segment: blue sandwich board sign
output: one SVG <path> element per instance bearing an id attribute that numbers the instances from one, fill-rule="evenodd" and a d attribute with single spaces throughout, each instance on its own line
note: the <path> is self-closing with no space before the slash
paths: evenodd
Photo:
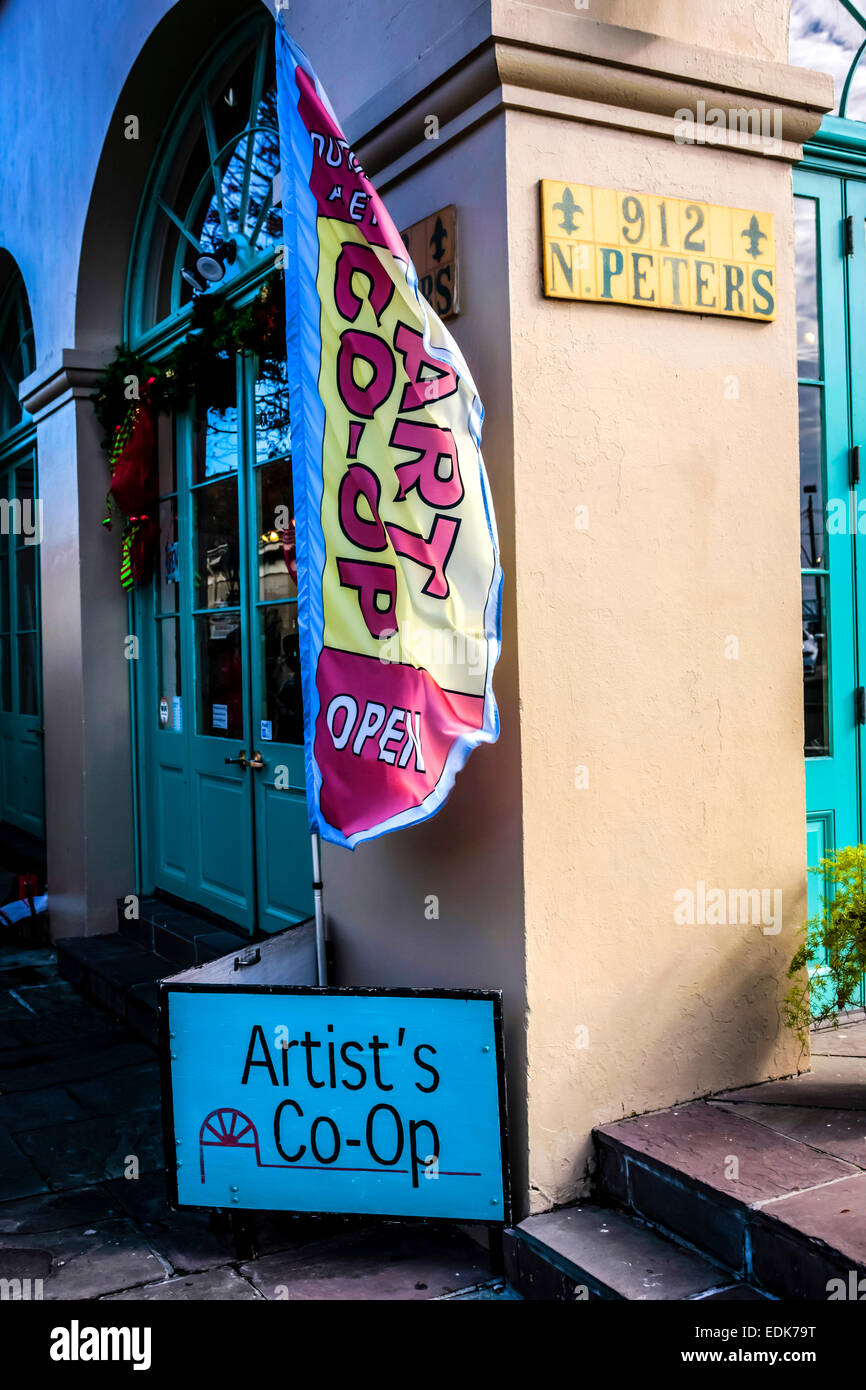
<path id="1" fill-rule="evenodd" d="M 505 1148 L 505 1121 L 501 996 L 496 992 L 173 984 L 163 984 L 162 1009 L 166 1156 L 171 1198 L 176 1206 L 306 1213 L 357 1213 L 495 1223 L 510 1220 Z"/>

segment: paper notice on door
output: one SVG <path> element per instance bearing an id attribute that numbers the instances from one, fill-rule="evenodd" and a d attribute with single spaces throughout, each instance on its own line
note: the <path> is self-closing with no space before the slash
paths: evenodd
<path id="1" fill-rule="evenodd" d="M 212 707 L 212 721 L 214 729 L 228 730 L 228 709 L 227 705 L 221 704 L 214 704 Z"/>
<path id="2" fill-rule="evenodd" d="M 262 741 L 272 741 L 273 737 L 272 728 L 272 721 L 266 720 L 262 720 L 260 723 L 260 735 Z"/>
<path id="3" fill-rule="evenodd" d="M 175 695 L 172 699 L 172 707 L 173 727 L 175 731 L 182 732 L 182 697 Z"/>

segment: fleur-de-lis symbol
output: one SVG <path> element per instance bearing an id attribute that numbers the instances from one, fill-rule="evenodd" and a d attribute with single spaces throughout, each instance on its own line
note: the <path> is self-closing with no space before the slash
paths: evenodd
<path id="1" fill-rule="evenodd" d="M 568 234 L 578 229 L 578 224 L 574 217 L 576 213 L 583 214 L 583 208 L 576 204 L 570 188 L 566 186 L 562 196 L 562 201 L 554 204 L 554 209 L 562 211 L 563 215 L 561 226 Z"/>
<path id="2" fill-rule="evenodd" d="M 747 248 L 747 253 L 755 259 L 762 254 L 759 244 L 761 239 L 767 239 L 766 235 L 760 228 L 757 216 L 753 214 L 747 227 L 741 232 L 741 236 L 747 239 L 748 243 Z"/>

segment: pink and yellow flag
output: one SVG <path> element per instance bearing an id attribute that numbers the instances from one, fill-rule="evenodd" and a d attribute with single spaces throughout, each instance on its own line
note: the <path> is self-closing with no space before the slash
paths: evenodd
<path id="1" fill-rule="evenodd" d="M 308 60 L 277 24 L 277 62 L 296 534 L 307 791 L 311 824 L 327 840 L 349 846 L 422 820 L 440 809 L 471 750 L 499 736 L 492 677 L 500 646 L 501 575 L 495 521 L 481 450 L 483 407 L 459 347 L 419 291 L 417 274 L 390 216 L 350 148 Z"/>

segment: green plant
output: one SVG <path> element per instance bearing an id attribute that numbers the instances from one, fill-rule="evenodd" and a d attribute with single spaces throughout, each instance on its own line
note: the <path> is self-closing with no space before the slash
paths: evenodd
<path id="1" fill-rule="evenodd" d="M 199 295 L 193 300 L 189 333 L 170 352 L 155 363 L 121 345 L 96 382 L 96 390 L 92 398 L 97 417 L 105 432 L 103 447 L 110 458 L 118 431 L 122 429 L 141 383 L 150 382 L 149 397 L 152 408 L 161 414 L 184 409 L 199 395 L 203 404 L 224 410 L 233 397 L 235 374 L 232 352 L 240 351 L 256 352 L 263 360 L 263 375 L 272 370 L 267 359 L 286 360 L 284 272 L 272 272 L 251 301 L 239 309 L 217 294 Z M 135 395 L 130 396 L 128 382 L 135 381 Z"/>
<path id="2" fill-rule="evenodd" d="M 803 927 L 803 938 L 789 965 L 788 977 L 796 981 L 784 1000 L 785 1022 L 804 1040 L 811 1024 L 833 1020 L 853 1001 L 866 967 L 866 845 L 858 844 L 837 850 L 821 860 L 815 871 L 821 874 L 830 891 L 821 900 L 821 911 Z M 804 981 L 802 972 L 809 967 L 820 967 L 820 971 Z"/>

